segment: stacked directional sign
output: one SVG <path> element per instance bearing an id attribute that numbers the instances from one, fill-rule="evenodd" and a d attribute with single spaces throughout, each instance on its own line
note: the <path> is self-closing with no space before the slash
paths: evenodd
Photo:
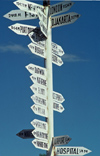
<path id="1" fill-rule="evenodd" d="M 47 59 L 47 55 L 48 55 L 46 50 L 47 42 L 46 42 L 49 37 L 48 32 L 49 18 L 51 22 L 50 29 L 53 28 L 74 23 L 80 16 L 78 13 L 73 12 L 56 16 L 53 16 L 67 11 L 73 6 L 74 2 L 68 1 L 64 1 L 53 5 L 48 7 L 48 13 L 46 13 L 46 7 L 43 6 L 35 3 L 24 0 L 22 1 L 18 0 L 13 3 L 20 9 L 18 10 L 13 10 L 3 16 L 13 21 L 35 19 L 39 18 L 37 19 L 41 20 L 39 22 L 40 28 L 36 26 L 33 26 L 17 23 L 10 26 L 8 27 L 17 34 L 27 36 L 31 39 L 31 43 L 27 45 L 29 46 L 28 47 L 32 53 L 41 57 L 45 59 Z M 49 118 L 48 103 L 48 80 L 48 71 L 46 67 L 44 68 L 34 64 L 29 64 L 25 67 L 30 73 L 30 79 L 31 79 L 33 83 L 30 87 L 33 93 L 34 93 L 31 97 L 31 98 L 34 103 L 31 107 L 32 111 L 36 114 L 43 117 Z M 32 142 L 35 147 L 41 149 L 49 151 L 49 133 L 50 124 L 48 122 L 35 119 L 31 122 L 32 126 L 36 129 L 28 130 L 23 130 L 17 134 L 19 136 L 23 138 L 35 138 Z M 63 145 L 68 144 L 71 139 L 68 135 L 63 135 L 65 136 L 52 137 L 51 147 L 50 147 L 53 152 L 52 156 L 57 155 L 84 155 L 90 153 L 91 151 L 83 147 L 75 147 L 61 146 L 61 147 L 58 145 Z M 64 54 L 64 52 L 61 46 L 53 42 L 51 42 L 50 46 L 48 46 L 52 49 L 50 49 L 51 62 L 59 66 L 63 65 L 63 62 L 61 58 Z M 62 113 L 64 110 L 64 108 L 62 104 L 65 99 L 60 93 L 53 91 L 50 94 L 52 98 L 52 110 Z M 51 156 L 50 151 L 49 152 L 49 156 Z"/>

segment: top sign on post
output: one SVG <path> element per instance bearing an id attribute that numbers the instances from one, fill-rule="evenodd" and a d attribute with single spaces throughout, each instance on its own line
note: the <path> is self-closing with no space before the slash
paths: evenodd
<path id="1" fill-rule="evenodd" d="M 50 7 L 50 12 L 49 13 L 51 16 L 62 13 L 62 12 L 66 12 L 67 11 L 73 6 L 74 2 L 68 1 L 65 1 L 58 3 L 51 6 Z"/>
<path id="2" fill-rule="evenodd" d="M 37 8 L 41 8 L 39 9 L 43 10 L 43 6 L 35 3 L 23 0 L 21 1 L 17 0 L 19 1 L 15 1 L 14 4 L 20 9 L 24 11 L 32 13 L 37 14 Z"/>

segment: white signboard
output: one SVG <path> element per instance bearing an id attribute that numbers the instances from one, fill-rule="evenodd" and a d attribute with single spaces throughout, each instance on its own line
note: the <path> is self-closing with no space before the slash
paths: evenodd
<path id="1" fill-rule="evenodd" d="M 36 19 L 39 17 L 35 14 L 31 13 L 20 10 L 13 10 L 4 15 L 4 17 L 13 21 L 24 20 Z"/>
<path id="2" fill-rule="evenodd" d="M 69 143 L 71 139 L 68 135 L 64 135 L 64 136 L 53 137 L 53 145 L 55 146 L 60 145 L 64 145 Z"/>
<path id="3" fill-rule="evenodd" d="M 17 0 L 19 1 L 15 1 L 14 4 L 21 10 L 32 13 L 37 14 L 37 8 L 39 8 L 43 10 L 43 6 L 35 3 L 23 0 L 21 1 Z"/>
<path id="4" fill-rule="evenodd" d="M 59 66 L 63 65 L 63 63 L 62 59 L 58 56 L 54 54 L 52 54 L 52 62 L 55 64 Z"/>
<path id="5" fill-rule="evenodd" d="M 62 103 L 66 100 L 64 98 L 60 93 L 56 92 L 53 91 L 53 100 L 59 102 L 57 103 Z"/>
<path id="6" fill-rule="evenodd" d="M 39 22 L 40 28 L 42 32 L 45 36 L 46 38 L 47 36 L 47 27 L 45 27 L 44 23 L 41 21 Z"/>
<path id="7" fill-rule="evenodd" d="M 32 42 L 38 46 L 43 47 L 44 49 L 45 45 L 45 41 L 40 41 L 39 38 L 38 38 L 36 33 L 32 32 L 30 33 L 28 34 L 30 35 L 28 35 Z M 51 43 L 52 45 L 52 53 L 57 54 L 55 55 L 63 56 L 64 54 L 64 52 L 61 46 L 53 42 Z"/>
<path id="8" fill-rule="evenodd" d="M 64 106 L 63 108 L 62 104 L 55 102 L 53 102 L 53 110 L 61 113 L 64 111 Z"/>
<path id="9" fill-rule="evenodd" d="M 48 143 L 45 141 L 40 140 L 36 139 L 35 138 L 32 142 L 33 145 L 37 148 L 44 150 L 48 150 Z"/>
<path id="10" fill-rule="evenodd" d="M 31 100 L 32 99 L 34 103 L 44 106 L 47 106 L 47 100 L 46 99 L 35 94 L 31 96 Z"/>
<path id="11" fill-rule="evenodd" d="M 21 35 L 25 35 L 25 36 L 29 34 L 31 32 L 37 27 L 34 26 L 26 25 L 18 23 L 15 24 L 10 26 L 9 25 L 9 29 L 10 29 L 16 33 L 16 34 Z"/>
<path id="12" fill-rule="evenodd" d="M 42 86 L 42 87 L 35 84 L 34 83 L 31 87 L 30 85 L 31 90 L 35 93 L 40 96 L 46 97 L 47 95 L 47 88 Z"/>
<path id="13" fill-rule="evenodd" d="M 35 104 L 31 106 L 31 108 L 35 114 L 45 117 L 49 116 L 47 114 L 47 108 L 46 107 L 42 107 Z"/>
<path id="14" fill-rule="evenodd" d="M 46 54 L 44 48 L 40 47 L 39 46 L 32 43 L 31 42 L 28 46 L 32 53 L 44 58 L 46 57 Z"/>
<path id="15" fill-rule="evenodd" d="M 38 130 L 42 130 L 47 132 L 48 130 L 48 126 L 47 122 L 46 122 L 39 120 L 35 119 L 31 122 L 32 126 L 33 126 Z"/>
<path id="16" fill-rule="evenodd" d="M 48 134 L 46 132 L 40 131 L 35 129 L 35 130 L 32 131 L 32 133 L 36 139 L 48 140 Z"/>
<path id="17" fill-rule="evenodd" d="M 29 72 L 35 76 L 40 76 L 41 78 L 45 78 L 47 74 L 46 68 L 41 67 L 34 64 L 30 64 L 26 66 L 26 68 Z"/>
<path id="18" fill-rule="evenodd" d="M 46 78 L 44 79 L 38 76 L 31 75 L 30 77 L 33 82 L 33 83 L 43 86 L 47 86 L 47 83 Z"/>
<path id="19" fill-rule="evenodd" d="M 52 26 L 52 28 L 65 25 L 71 24 L 75 22 L 80 16 L 78 13 L 72 12 L 70 13 L 57 16 L 51 18 Z"/>
<path id="20" fill-rule="evenodd" d="M 43 24 L 47 29 L 47 18 L 43 11 L 39 9 L 37 9 L 37 14 L 41 22 L 43 22 Z"/>
<path id="21" fill-rule="evenodd" d="M 64 146 L 60 147 L 55 147 L 55 154 L 58 155 L 69 155 L 74 156 L 72 155 L 76 156 L 75 155 L 77 156 L 78 155 L 82 156 L 91 152 L 92 151 L 88 149 L 83 147 L 78 147 L 74 146 L 76 147 L 71 146 L 67 146 L 63 147 Z"/>
<path id="22" fill-rule="evenodd" d="M 51 16 L 62 13 L 62 12 L 66 12 L 67 11 L 73 6 L 74 2 L 68 1 L 65 1 L 58 3 L 51 6 L 50 7 L 50 13 L 49 13 Z"/>

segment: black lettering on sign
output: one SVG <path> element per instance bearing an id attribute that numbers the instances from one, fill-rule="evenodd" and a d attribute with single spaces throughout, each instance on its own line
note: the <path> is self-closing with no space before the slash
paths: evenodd
<path id="1" fill-rule="evenodd" d="M 53 18 L 52 19 L 52 26 L 60 25 L 65 24 L 71 22 L 70 15 L 63 15 L 65 16 L 61 16 Z"/>
<path id="2" fill-rule="evenodd" d="M 44 50 L 36 46 L 35 47 L 35 53 L 37 53 L 43 56 L 44 56 Z"/>
<path id="3" fill-rule="evenodd" d="M 59 5 L 53 6 L 50 8 L 50 14 L 58 13 L 58 12 L 62 11 L 62 4 L 57 4 Z"/>
<path id="4" fill-rule="evenodd" d="M 42 85 L 46 86 L 46 80 L 43 79 L 39 77 L 37 77 L 37 82 Z"/>
<path id="5" fill-rule="evenodd" d="M 57 56 L 56 55 L 52 55 L 52 61 L 56 62 L 57 63 L 58 63 Z"/>
<path id="6" fill-rule="evenodd" d="M 35 67 L 35 73 L 42 75 L 46 75 L 45 74 L 44 70 L 37 67 Z"/>
<path id="7" fill-rule="evenodd" d="M 64 3 L 63 8 L 66 8 L 72 5 L 72 3 L 68 3 L 70 4 L 65 4 Z"/>

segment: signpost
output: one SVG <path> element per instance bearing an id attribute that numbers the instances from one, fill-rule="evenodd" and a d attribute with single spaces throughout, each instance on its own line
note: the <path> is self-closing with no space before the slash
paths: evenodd
<path id="1" fill-rule="evenodd" d="M 35 138 L 32 142 L 33 145 L 37 148 L 44 150 L 48 150 L 48 145 L 47 141 L 40 140 L 36 139 Z"/>
<path id="2" fill-rule="evenodd" d="M 13 21 L 25 20 L 36 19 L 39 17 L 35 14 L 27 12 L 20 10 L 13 10 L 4 15 L 4 17 Z"/>
<path id="3" fill-rule="evenodd" d="M 10 29 L 16 33 L 16 34 L 21 35 L 25 35 L 26 36 L 27 35 L 35 29 L 37 27 L 33 26 L 27 25 L 16 23 L 16 24 L 9 26 L 9 30 Z"/>
<path id="4" fill-rule="evenodd" d="M 34 138 L 34 134 L 33 136 L 32 131 L 35 129 L 25 129 L 16 134 L 18 136 L 21 138 L 25 139 L 29 139 Z"/>
<path id="5" fill-rule="evenodd" d="M 36 139 L 39 139 L 46 140 L 47 142 L 48 138 L 48 133 L 46 132 L 40 131 L 36 129 L 37 130 L 33 130 L 32 133 Z"/>
<path id="6" fill-rule="evenodd" d="M 48 113 L 47 115 L 47 108 L 46 107 L 42 107 L 35 104 L 31 106 L 31 108 L 35 114 L 45 117 L 47 117 Z"/>
<path id="7" fill-rule="evenodd" d="M 30 77 L 33 82 L 34 83 L 38 85 L 42 85 L 40 86 L 44 85 L 42 86 L 47 86 L 47 82 L 45 77 L 44 79 L 38 76 L 31 75 Z"/>
<path id="8" fill-rule="evenodd" d="M 49 13 L 51 16 L 62 13 L 67 11 L 73 6 L 74 2 L 68 1 L 65 1 L 58 3 L 51 6 L 50 5 L 50 9 Z"/>
<path id="9" fill-rule="evenodd" d="M 17 0 L 19 1 L 15 1 L 14 4 L 21 10 L 31 13 L 37 14 L 37 8 L 39 8 L 43 10 L 43 6 L 35 3 L 23 0 L 21 1 Z"/>
<path id="10" fill-rule="evenodd" d="M 61 136 L 55 137 L 53 139 L 53 145 L 55 146 L 60 145 L 64 145 L 69 143 L 71 139 L 68 135 L 63 135 L 65 136 Z"/>
<path id="11" fill-rule="evenodd" d="M 70 146 L 63 146 L 65 147 L 61 146 L 63 147 L 55 147 L 55 154 L 58 155 L 69 155 L 74 156 L 72 155 L 76 156 L 75 155 L 77 156 L 78 155 L 82 156 L 91 152 L 92 151 L 88 149 L 83 147 L 79 147 L 75 146 L 76 147 Z"/>
<path id="12" fill-rule="evenodd" d="M 40 28 L 33 26 L 22 24 L 17 23 L 13 25 L 9 26 L 9 28 L 17 34 L 22 35 L 28 35 L 30 38 L 32 42 L 28 46 L 32 53 L 33 53 L 44 58 L 45 62 L 45 68 L 32 64 L 27 65 L 26 68 L 32 75 L 30 77 L 34 84 L 30 87 L 35 94 L 31 96 L 31 98 L 35 104 L 31 106 L 31 108 L 35 114 L 39 115 L 46 118 L 46 121 L 47 122 L 35 119 L 30 123 L 37 129 L 33 130 L 23 130 L 17 134 L 19 137 L 24 138 L 37 138 L 32 141 L 32 143 L 35 147 L 43 150 L 47 150 L 47 156 L 62 155 L 84 155 L 90 153 L 91 151 L 83 147 L 70 147 L 66 146 L 56 147 L 54 146 L 68 144 L 71 139 L 68 135 L 54 137 L 53 120 L 53 110 L 57 111 L 61 113 L 65 110 L 61 103 L 65 100 L 63 96 L 59 93 L 53 91 L 52 68 L 52 62 L 60 67 L 63 63 L 62 59 L 58 56 L 63 56 L 64 52 L 61 46 L 60 46 L 53 42 L 52 41 L 51 29 L 60 26 L 71 24 L 75 22 L 80 16 L 78 13 L 73 12 L 56 16 L 54 16 L 54 15 L 62 13 L 67 11 L 73 6 L 74 2 L 68 1 L 64 1 L 50 6 L 50 0 L 43 0 L 43 2 L 44 6 L 31 2 L 23 0 L 21 1 L 18 0 L 13 3 L 21 10 L 13 10 L 3 16 L 13 21 L 39 18 L 40 22 L 39 21 Z"/>
<path id="13" fill-rule="evenodd" d="M 35 76 L 39 76 L 45 78 L 46 78 L 47 74 L 47 72 L 46 68 L 41 67 L 30 63 L 30 64 L 26 66 L 26 68 L 29 72 Z"/>
<path id="14" fill-rule="evenodd" d="M 53 17 L 52 18 L 52 28 L 65 25 L 71 24 L 75 22 L 80 16 L 80 15 L 74 12 L 72 12 L 70 13 L 61 15 Z"/>
<path id="15" fill-rule="evenodd" d="M 31 121 L 32 127 L 33 125 L 35 129 L 36 128 L 38 130 L 42 130 L 47 132 L 48 130 L 48 126 L 47 122 L 41 121 L 42 120 L 33 119 L 35 120 Z"/>

